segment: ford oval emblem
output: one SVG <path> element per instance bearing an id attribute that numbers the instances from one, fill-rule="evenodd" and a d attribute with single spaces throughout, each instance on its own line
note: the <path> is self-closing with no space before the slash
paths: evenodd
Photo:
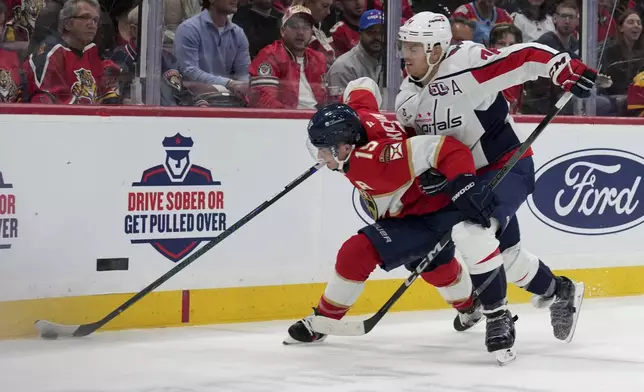
<path id="1" fill-rule="evenodd" d="M 644 158 L 626 151 L 610 149 L 589 149 L 572 152 L 558 157 L 543 165 L 536 173 L 536 185 L 534 193 L 528 198 L 528 205 L 533 214 L 546 225 L 568 233 L 583 235 L 605 235 L 630 229 L 644 222 L 644 186 L 641 182 L 644 175 Z"/>

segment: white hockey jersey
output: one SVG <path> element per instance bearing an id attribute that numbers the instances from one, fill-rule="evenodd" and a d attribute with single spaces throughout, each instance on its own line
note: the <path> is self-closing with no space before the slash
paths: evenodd
<path id="1" fill-rule="evenodd" d="M 515 132 L 515 125 L 509 113 L 509 106 L 500 91 L 542 77 L 550 78 L 551 70 L 570 60 L 570 56 L 538 43 L 519 44 L 498 50 L 468 41 L 449 47 L 447 58 L 443 60 L 433 81 L 424 88 L 407 78 L 403 82 L 395 103 L 396 117 L 404 126 L 415 127 L 417 134 L 445 135 L 454 137 L 469 147 L 472 151 L 477 169 L 509 159 L 508 155 L 518 147 L 525 137 Z"/>

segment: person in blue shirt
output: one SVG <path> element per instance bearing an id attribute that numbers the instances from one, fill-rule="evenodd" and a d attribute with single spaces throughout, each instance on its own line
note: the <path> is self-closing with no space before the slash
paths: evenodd
<path id="1" fill-rule="evenodd" d="M 237 11 L 237 0 L 202 0 L 202 12 L 184 21 L 177 29 L 174 44 L 174 49 L 179 65 L 179 70 L 186 80 L 199 82 L 207 84 L 224 86 L 238 96 L 244 96 L 248 89 L 250 57 L 248 40 L 242 28 L 228 20 L 228 15 L 233 14 Z"/>

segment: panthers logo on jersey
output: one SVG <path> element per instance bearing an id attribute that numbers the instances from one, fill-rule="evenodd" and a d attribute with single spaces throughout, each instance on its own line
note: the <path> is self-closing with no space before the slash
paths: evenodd
<path id="1" fill-rule="evenodd" d="M 357 189 L 361 197 L 361 203 L 364 210 L 369 216 L 370 218 L 374 220 L 378 219 L 379 214 L 378 213 L 378 208 L 376 203 L 373 197 L 368 193 L 361 189 Z"/>
<path id="2" fill-rule="evenodd" d="M 15 102 L 17 99 L 19 90 L 16 84 L 13 79 L 10 71 L 0 68 L 0 102 L 4 103 L 11 102 Z"/>
<path id="3" fill-rule="evenodd" d="M 72 103 L 87 103 L 91 104 L 95 102 L 97 94 L 97 89 L 96 82 L 91 71 L 82 68 L 73 72 L 76 74 L 77 80 L 72 86 L 71 91 L 73 96 Z"/>

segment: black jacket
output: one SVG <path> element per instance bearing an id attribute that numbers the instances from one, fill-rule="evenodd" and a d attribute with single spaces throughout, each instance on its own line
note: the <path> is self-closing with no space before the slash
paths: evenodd
<path id="1" fill-rule="evenodd" d="M 261 49 L 279 39 L 280 39 L 280 27 L 282 14 L 273 8 L 268 16 L 260 13 L 253 10 L 249 4 L 240 8 L 233 17 L 232 22 L 240 26 L 243 30 L 249 42 L 249 52 L 251 59 L 255 57 Z"/>

